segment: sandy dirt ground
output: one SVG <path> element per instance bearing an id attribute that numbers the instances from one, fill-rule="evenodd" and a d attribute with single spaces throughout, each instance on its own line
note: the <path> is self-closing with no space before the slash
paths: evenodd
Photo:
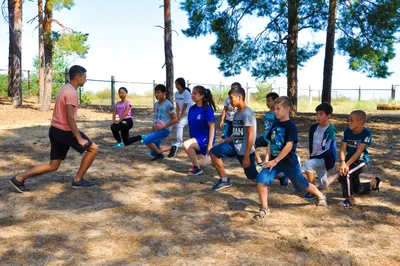
<path id="1" fill-rule="evenodd" d="M 371 115 L 367 124 L 374 134 L 371 150 L 373 163 L 364 177 L 380 176 L 382 180 L 380 192 L 360 197 L 353 209 L 345 209 L 335 206 L 341 199 L 340 185 L 336 181 L 326 191 L 329 207 L 321 207 L 302 199 L 303 193 L 296 192 L 291 184 L 285 189 L 277 183 L 271 184 L 269 196 L 271 215 L 259 223 L 252 220 L 259 207 L 255 184 L 247 181 L 239 164 L 235 159 L 225 160 L 227 171 L 234 184 L 230 189 L 215 192 L 210 189 L 217 180 L 216 171 L 209 165 L 202 176 L 188 176 L 189 161 L 181 149 L 176 158 L 152 162 L 145 146 L 137 144 L 118 150 L 111 148 L 114 142 L 109 128 L 111 116 L 107 110 L 83 108 L 79 109 L 78 126 L 100 146 L 100 151 L 86 178 L 96 183 L 97 187 L 89 189 L 71 189 L 70 185 L 80 163 L 81 155 L 72 150 L 57 172 L 29 179 L 25 182 L 32 192 L 21 194 L 13 193 L 8 184 L 8 178 L 35 165 L 49 160 L 48 132 L 51 113 L 42 113 L 33 101 L 27 101 L 21 109 L 0 101 L 0 265 L 289 265 L 399 265 L 400 229 L 400 181 L 400 143 L 399 139 L 400 113 Z M 304 161 L 307 157 L 307 131 L 314 119 L 313 114 L 302 114 L 294 118 L 300 132 L 298 153 Z M 134 128 L 130 134 L 147 133 L 151 125 L 152 109 L 134 109 Z M 333 117 L 332 122 L 337 128 L 340 140 L 348 117 L 341 115 Z M 262 130 L 262 113 L 258 113 L 258 133 Z M 175 130 L 164 143 L 173 144 Z"/>

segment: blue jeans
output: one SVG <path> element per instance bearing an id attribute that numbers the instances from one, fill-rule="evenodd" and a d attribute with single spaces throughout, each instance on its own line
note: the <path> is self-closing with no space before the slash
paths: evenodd
<path id="1" fill-rule="evenodd" d="M 238 154 L 233 144 L 233 142 L 226 142 L 228 143 L 224 143 L 214 146 L 210 151 L 212 154 L 219 158 L 227 158 L 236 157 L 242 166 L 242 164 L 244 156 Z M 256 180 L 257 176 L 258 173 L 256 169 L 255 158 L 255 154 L 253 151 L 253 153 L 249 155 L 250 161 L 250 165 L 248 168 L 244 168 L 245 174 L 248 179 Z"/>
<path id="2" fill-rule="evenodd" d="M 270 184 L 278 174 L 282 172 L 285 176 L 289 178 L 296 189 L 300 191 L 304 191 L 309 187 L 309 183 L 308 181 L 303 175 L 299 164 L 295 165 L 297 166 L 291 167 L 281 167 L 275 166 L 271 171 L 267 168 L 263 168 L 261 172 L 258 174 L 257 179 L 257 183 L 261 183 L 266 185 L 266 186 L 270 185 Z"/>
<path id="3" fill-rule="evenodd" d="M 154 143 L 159 150 L 163 140 L 169 136 L 170 132 L 170 131 L 166 129 L 162 129 L 162 130 L 152 132 L 143 139 L 143 143 L 147 145 Z M 154 156 L 156 155 L 154 151 L 152 150 L 151 149 L 150 153 L 153 157 Z"/>

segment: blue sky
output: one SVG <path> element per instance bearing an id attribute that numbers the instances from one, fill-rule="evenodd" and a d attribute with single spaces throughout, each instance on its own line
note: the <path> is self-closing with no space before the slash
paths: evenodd
<path id="1" fill-rule="evenodd" d="M 63 24 L 77 31 L 89 33 L 88 42 L 90 49 L 86 59 L 76 59 L 71 63 L 83 65 L 88 71 L 88 78 L 97 79 L 110 79 L 111 74 L 115 76 L 117 80 L 148 82 L 162 83 L 165 79 L 164 58 L 163 30 L 155 26 L 163 24 L 163 14 L 162 1 L 158 0 L 144 1 L 138 0 L 126 1 L 112 1 L 96 0 L 75 0 L 76 5 L 70 10 L 65 10 L 55 13 L 54 17 Z M 180 30 L 187 28 L 187 16 L 179 7 L 179 1 L 172 1 L 172 10 L 173 28 L 177 33 L 173 33 L 173 49 L 175 78 L 182 77 L 195 83 L 212 84 L 228 84 L 236 81 L 254 86 L 256 80 L 244 71 L 240 76 L 225 78 L 218 70 L 219 60 L 210 54 L 210 47 L 216 38 L 211 35 L 197 39 L 185 37 Z M 390 89 L 392 84 L 400 84 L 400 55 L 389 64 L 389 68 L 394 74 L 387 79 L 371 79 L 362 74 L 348 70 L 347 58 L 336 55 L 334 65 L 333 88 L 344 89 L 356 89 L 360 86 L 365 89 Z M 37 4 L 25 0 L 23 12 L 23 69 L 34 69 L 32 63 L 38 49 L 36 25 L 30 25 L 26 22 L 37 14 Z M 298 73 L 300 89 L 306 89 L 310 86 L 314 89 L 320 89 L 322 85 L 324 54 L 324 47 L 319 54 L 310 60 Z M 8 62 L 8 25 L 3 19 L 0 23 L 0 69 L 6 69 Z M 255 17 L 244 21 L 243 30 L 250 33 L 255 32 L 260 22 Z M 324 42 L 325 37 L 324 33 L 301 33 L 299 40 L 313 40 Z M 95 91 L 103 89 L 110 85 L 100 83 L 88 82 L 85 89 Z M 282 76 L 267 80 L 277 87 L 286 87 L 286 77 Z M 388 91 L 375 94 L 383 97 L 390 95 Z M 400 54 L 400 44 L 395 51 Z M 125 85 L 136 89 L 134 85 Z"/>

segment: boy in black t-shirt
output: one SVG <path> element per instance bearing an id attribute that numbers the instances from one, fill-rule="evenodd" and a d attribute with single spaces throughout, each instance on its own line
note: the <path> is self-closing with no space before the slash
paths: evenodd
<path id="1" fill-rule="evenodd" d="M 286 96 L 281 96 L 274 101 L 275 111 L 276 118 L 281 121 L 275 123 L 267 137 L 270 142 L 267 148 L 266 157 L 266 162 L 262 164 L 263 170 L 257 175 L 257 189 L 261 203 L 261 207 L 258 214 L 253 217 L 256 219 L 262 219 L 269 213 L 268 202 L 268 187 L 269 185 L 279 173 L 283 172 L 291 181 L 296 188 L 302 191 L 310 192 L 318 198 L 318 205 L 325 206 L 327 205 L 326 198 L 314 185 L 309 183 L 302 173 L 296 154 L 296 150 L 298 139 L 298 131 L 294 122 L 290 120 L 289 115 L 292 105 L 290 98 Z"/>

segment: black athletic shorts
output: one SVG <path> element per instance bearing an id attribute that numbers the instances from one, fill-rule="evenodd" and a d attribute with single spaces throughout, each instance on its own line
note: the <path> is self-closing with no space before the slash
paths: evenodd
<path id="1" fill-rule="evenodd" d="M 50 160 L 64 160 L 67 154 L 70 147 L 82 154 L 88 150 L 88 149 L 93 143 L 83 132 L 79 131 L 82 138 L 87 140 L 90 143 L 84 147 L 81 146 L 71 131 L 67 131 L 61 130 L 52 126 L 51 126 L 49 130 L 49 138 L 51 143 Z"/>

